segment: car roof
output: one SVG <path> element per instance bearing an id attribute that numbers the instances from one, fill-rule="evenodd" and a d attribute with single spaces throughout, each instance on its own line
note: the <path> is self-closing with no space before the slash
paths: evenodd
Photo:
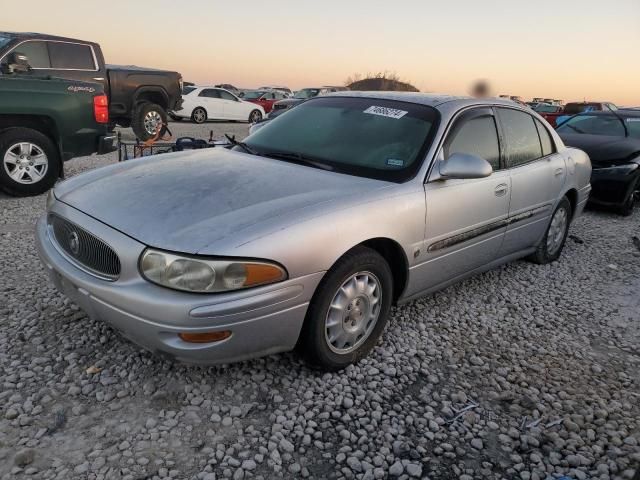
<path id="1" fill-rule="evenodd" d="M 71 42 L 80 42 L 90 44 L 95 44 L 95 42 L 87 41 L 74 38 L 53 35 L 31 32 L 0 32 L 0 35 L 5 36 L 12 37 L 19 40 L 33 39 L 44 40 L 53 40 Z"/>
<path id="2" fill-rule="evenodd" d="M 434 107 L 438 107 L 445 104 L 451 104 L 460 107 L 470 105 L 497 105 L 522 107 L 520 104 L 509 99 L 504 99 L 495 97 L 487 98 L 477 98 L 466 96 L 458 96 L 443 94 L 438 94 L 415 92 L 375 91 L 344 91 L 329 94 L 330 96 L 349 97 L 389 100 L 413 103 Z"/>

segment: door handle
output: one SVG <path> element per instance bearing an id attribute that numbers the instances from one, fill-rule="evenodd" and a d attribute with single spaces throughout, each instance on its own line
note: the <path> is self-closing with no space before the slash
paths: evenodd
<path id="1" fill-rule="evenodd" d="M 104 77 L 95 77 L 91 80 L 99 81 L 103 81 L 104 79 Z"/>
<path id="2" fill-rule="evenodd" d="M 499 197 L 503 196 L 507 193 L 508 189 L 508 188 L 507 184 L 500 184 L 496 186 L 494 191 L 495 195 Z"/>
<path id="3" fill-rule="evenodd" d="M 555 170 L 554 175 L 557 176 L 561 175 L 564 171 L 564 169 L 560 167 Z"/>

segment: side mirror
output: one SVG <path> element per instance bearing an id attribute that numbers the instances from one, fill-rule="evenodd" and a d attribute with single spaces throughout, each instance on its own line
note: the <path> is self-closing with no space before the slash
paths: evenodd
<path id="1" fill-rule="evenodd" d="M 470 179 L 485 178 L 491 175 L 493 171 L 492 166 L 484 159 L 475 155 L 459 153 L 454 153 L 445 161 L 440 164 L 439 172 L 442 179 Z"/>
<path id="2" fill-rule="evenodd" d="M 18 52 L 13 52 L 8 56 L 8 60 L 6 65 L 7 73 L 27 73 L 31 68 L 29 64 L 27 56 Z"/>

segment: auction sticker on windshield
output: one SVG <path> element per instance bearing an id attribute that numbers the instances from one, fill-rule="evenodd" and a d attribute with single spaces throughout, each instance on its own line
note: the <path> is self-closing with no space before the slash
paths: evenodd
<path id="1" fill-rule="evenodd" d="M 379 106 L 371 106 L 363 111 L 365 113 L 382 116 L 390 118 L 400 119 L 409 112 L 406 111 Z"/>

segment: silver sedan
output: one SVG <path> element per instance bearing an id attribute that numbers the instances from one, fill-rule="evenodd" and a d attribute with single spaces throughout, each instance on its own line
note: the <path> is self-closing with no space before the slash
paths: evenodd
<path id="1" fill-rule="evenodd" d="M 393 304 L 401 304 L 522 256 L 541 264 L 555 261 L 561 254 L 571 221 L 580 215 L 589 196 L 590 160 L 582 151 L 568 148 L 540 116 L 511 102 L 418 94 L 348 92 L 312 99 L 272 121 L 229 150 L 222 148 L 162 155 L 101 168 L 61 182 L 49 196 L 46 214 L 37 223 L 37 242 L 40 256 L 54 284 L 93 317 L 106 321 L 126 337 L 152 351 L 192 364 L 230 362 L 297 348 L 310 363 L 329 370 L 340 369 L 366 355 L 379 340 Z"/>

